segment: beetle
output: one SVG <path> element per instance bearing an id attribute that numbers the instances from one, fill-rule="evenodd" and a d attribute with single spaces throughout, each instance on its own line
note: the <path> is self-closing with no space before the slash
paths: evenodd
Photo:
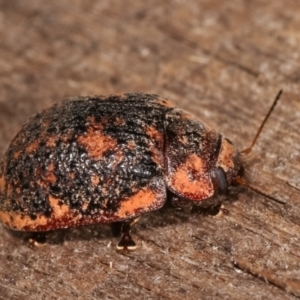
<path id="1" fill-rule="evenodd" d="M 116 248 L 133 250 L 136 245 L 131 236 L 131 227 L 142 214 L 159 209 L 166 203 L 167 193 L 196 204 L 208 203 L 218 191 L 226 191 L 229 186 L 235 183 L 246 185 L 241 176 L 240 154 L 251 150 L 264 124 L 274 107 L 280 96 L 280 91 L 259 130 L 250 148 L 240 152 L 235 149 L 230 141 L 198 120 L 191 114 L 175 106 L 168 100 L 153 94 L 133 93 L 118 95 L 79 97 L 65 100 L 37 114 L 26 123 L 11 142 L 0 165 L 0 219 L 4 225 L 13 230 L 37 233 L 44 233 L 61 228 L 67 228 L 90 224 L 122 222 L 122 237 Z"/>

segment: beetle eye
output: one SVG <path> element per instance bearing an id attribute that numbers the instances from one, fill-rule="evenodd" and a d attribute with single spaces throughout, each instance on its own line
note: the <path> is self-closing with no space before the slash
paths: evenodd
<path id="1" fill-rule="evenodd" d="M 226 192 L 228 188 L 228 184 L 225 172 L 224 171 L 222 168 L 218 167 L 216 171 L 216 178 L 218 182 L 219 188 L 222 192 Z"/>

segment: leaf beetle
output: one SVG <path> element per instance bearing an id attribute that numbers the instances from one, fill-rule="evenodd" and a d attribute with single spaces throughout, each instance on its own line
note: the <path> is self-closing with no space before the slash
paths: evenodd
<path id="1" fill-rule="evenodd" d="M 198 204 L 207 203 L 219 190 L 224 191 L 233 183 L 247 185 L 241 176 L 240 154 L 250 152 L 263 126 L 280 97 L 280 91 L 259 130 L 251 146 L 242 152 L 236 151 L 230 141 L 198 120 L 191 114 L 175 106 L 168 100 L 153 94 L 133 93 L 119 95 L 80 97 L 66 100 L 42 111 L 28 121 L 11 142 L 0 165 L 0 221 L 11 230 L 43 233 L 57 229 L 92 224 L 122 222 L 122 236 L 117 248 L 133 250 L 136 246 L 130 234 L 132 226 L 140 215 L 161 208 L 166 203 L 167 191 L 180 198 Z"/>

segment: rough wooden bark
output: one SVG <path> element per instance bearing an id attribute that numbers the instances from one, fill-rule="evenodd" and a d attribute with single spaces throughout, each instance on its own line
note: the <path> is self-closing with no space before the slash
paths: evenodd
<path id="1" fill-rule="evenodd" d="M 94 0 L 54 1 L 25 0 L 19 1 L 0 0 L 0 148 L 1 154 L 22 124 L 37 111 L 65 98 L 77 95 L 101 94 L 139 91 L 156 93 L 169 98 L 227 136 L 240 149 L 248 146 L 278 90 L 284 88 L 284 93 L 253 152 L 245 160 L 246 174 L 249 184 L 262 192 L 265 196 L 243 188 L 235 188 L 225 201 L 225 208 L 230 212 L 217 217 L 179 212 L 169 208 L 144 216 L 133 232 L 140 246 L 137 251 L 129 253 L 118 253 L 115 249 L 117 238 L 113 236 L 109 226 L 92 226 L 53 233 L 48 246 L 33 250 L 19 237 L 0 227 L 0 299 L 232 299 L 300 299 L 300 98 L 299 94 L 300 66 L 300 6 L 297 0 L 277 1 L 245 0 L 223 1 L 212 0 L 168 1 L 98 1 Z"/>

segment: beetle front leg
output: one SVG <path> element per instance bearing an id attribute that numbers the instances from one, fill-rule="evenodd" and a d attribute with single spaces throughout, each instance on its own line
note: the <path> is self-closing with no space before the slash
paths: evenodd
<path id="1" fill-rule="evenodd" d="M 137 218 L 132 219 L 129 221 L 125 221 L 122 223 L 121 232 L 121 238 L 117 246 L 117 250 L 135 250 L 137 246 L 131 236 L 131 228 L 139 219 L 139 217 L 135 217 Z"/>
<path id="2" fill-rule="evenodd" d="M 167 200 L 169 205 L 173 208 L 177 210 L 191 209 L 191 202 L 186 200 L 181 197 L 176 195 L 170 191 L 167 191 Z"/>

